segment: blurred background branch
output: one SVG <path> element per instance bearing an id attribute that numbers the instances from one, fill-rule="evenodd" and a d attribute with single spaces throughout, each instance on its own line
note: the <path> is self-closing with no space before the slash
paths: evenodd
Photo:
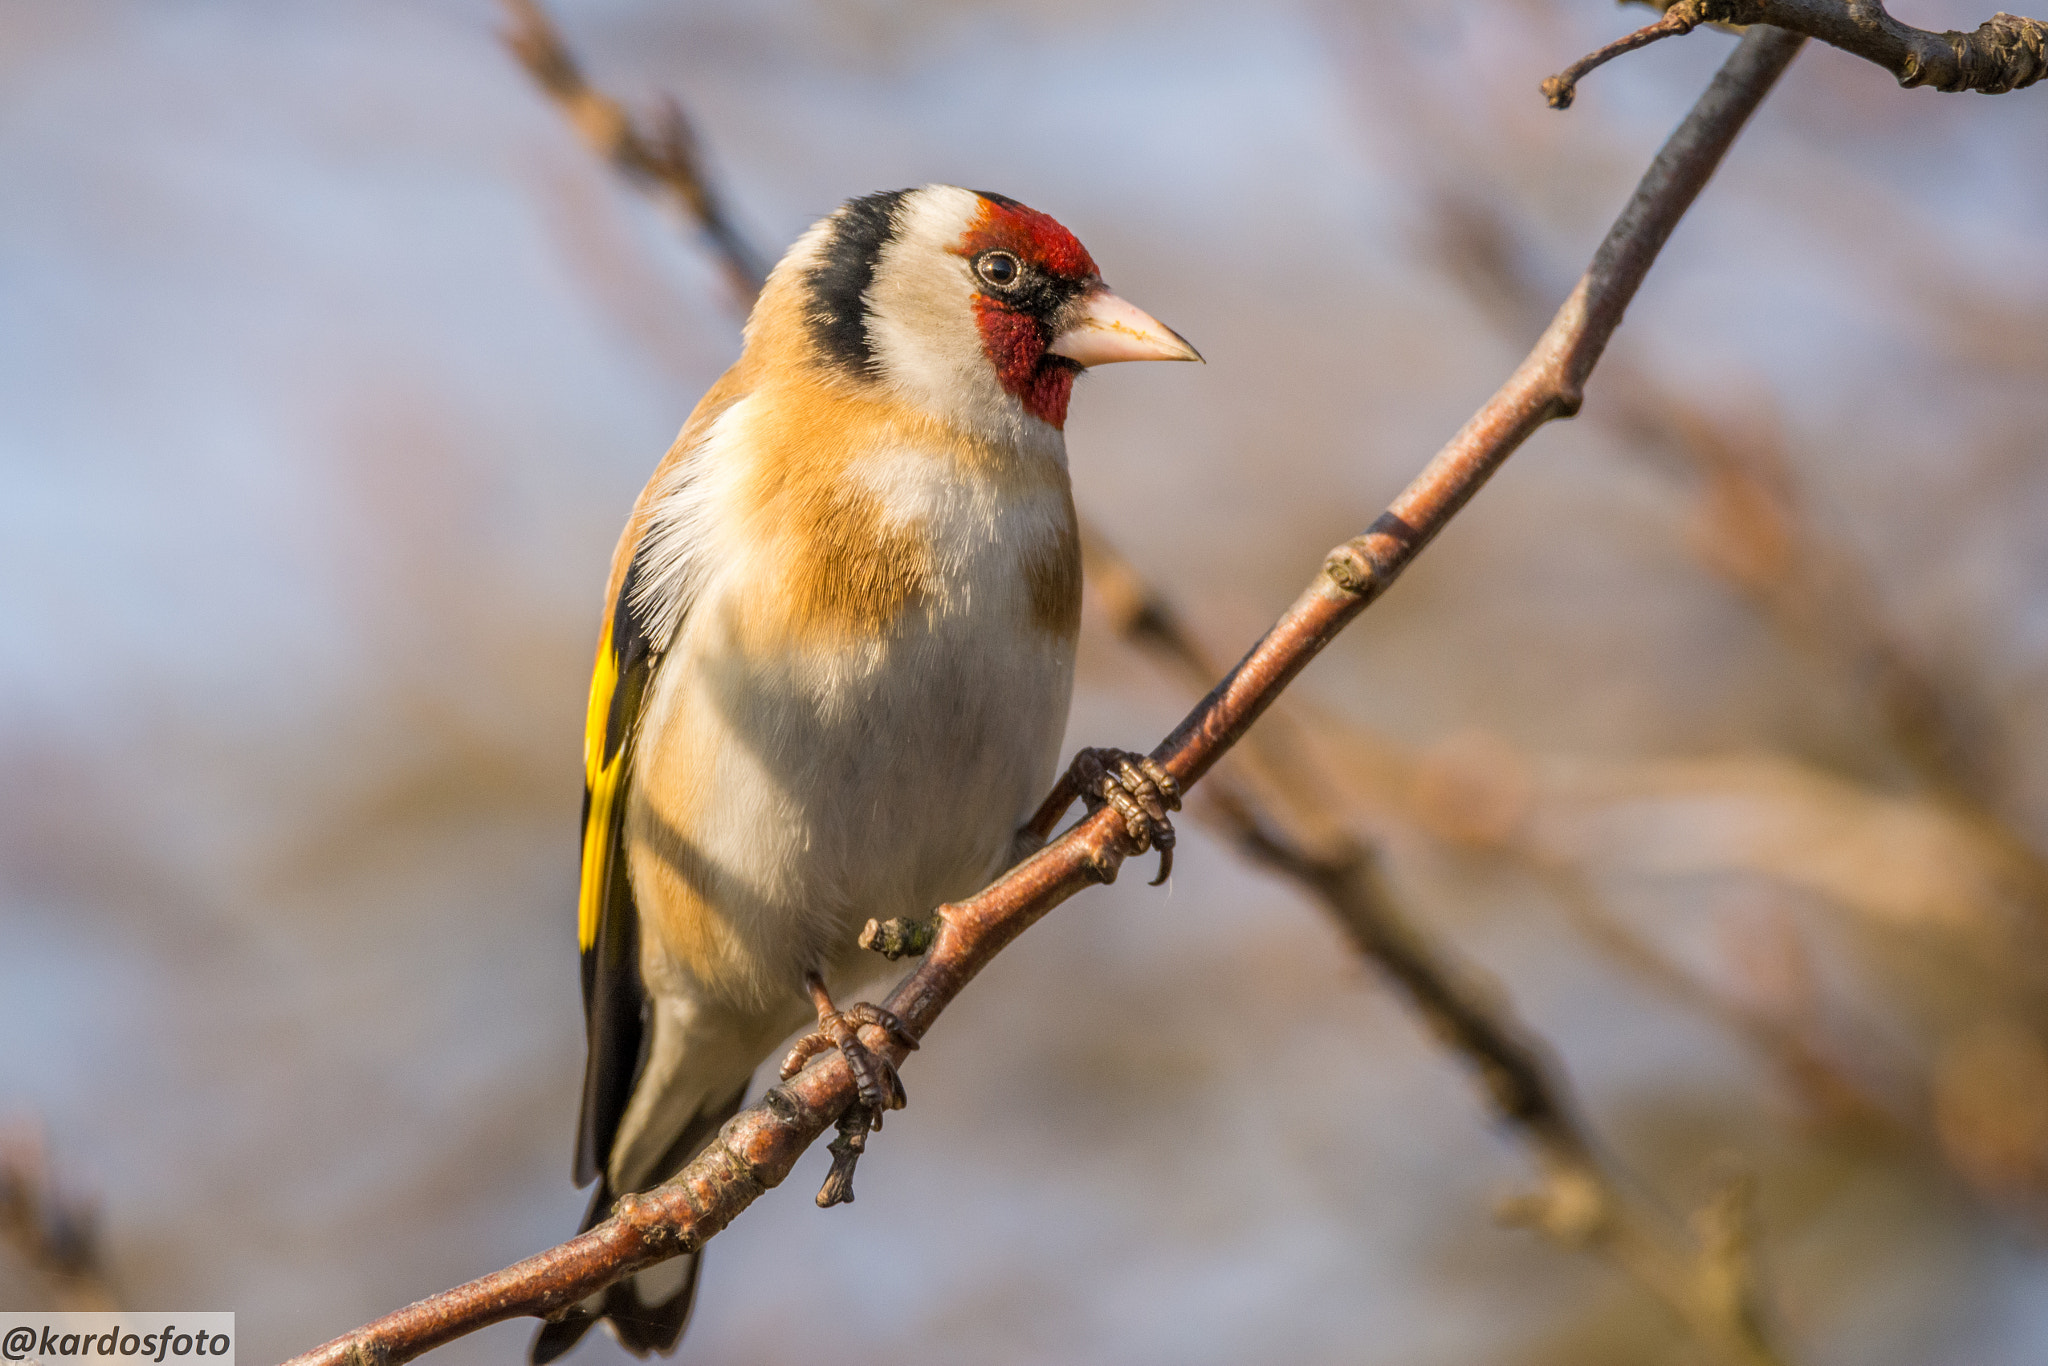
<path id="1" fill-rule="evenodd" d="M 2048 931 L 2048 860 L 1998 805 L 2013 744 L 1959 656 L 1932 663 L 1891 617 L 1866 560 L 1813 516 L 1766 396 L 1714 408 L 1682 397 L 1625 356 L 1603 367 L 1601 400 L 1587 411 L 1652 468 L 1683 483 L 1693 501 L 1689 541 L 1703 566 L 1741 595 L 1792 651 L 1820 662 L 1842 702 L 1838 715 L 1862 720 L 1871 748 L 1887 753 L 1920 796 L 1906 807 L 1870 789 L 1755 761 L 1697 768 L 1662 787 L 1777 805 L 1776 852 L 1743 857 L 1758 870 L 1894 920 L 1953 906 L 1940 916 L 1981 947 L 1974 970 L 1988 1015 L 2033 1021 L 2048 1017 L 2039 970 Z M 1422 235 L 1442 268 L 1510 338 L 1541 324 L 1541 286 L 1513 245 L 1519 235 L 1497 212 L 1472 197 L 1437 187 L 1427 195 L 1432 224 Z M 2007 1164 L 1996 1181 L 1927 1114 L 1911 1124 L 1987 1194 L 2040 1206 L 2035 1166 Z M 1820 1055 L 1778 1030 L 1759 1035 L 1793 1073 L 1811 1075 Z M 1583 876 L 1566 899 L 1597 942 L 1616 949 L 1614 924 L 1587 916 Z M 1725 1001 L 1720 1009 L 1746 1034 L 1758 1023 L 1752 1011 Z M 1839 1102 L 1863 1088 L 1838 1075 L 1824 1087 Z M 1619 955 L 1640 965 L 1650 959 L 1645 944 L 1633 940 Z M 1837 1113 L 1890 1113 L 1866 1097 Z M 1909 1103 L 1915 1112 L 1942 1101 L 1939 1086 Z M 2028 1144 L 2048 1139 L 2048 1129 L 2033 1126 Z M 1900 842 L 1908 820 L 1925 833 Z M 1524 845 L 1519 856 L 1544 862 L 1543 854 Z M 1837 850 L 1834 871 L 1819 864 Z"/>
<path id="2" fill-rule="evenodd" d="M 502 0 L 513 22 L 505 38 L 514 54 L 595 151 L 638 186 L 667 199 L 685 221 L 701 231 L 744 311 L 764 283 L 768 267 L 735 223 L 723 193 L 706 170 L 695 130 L 679 105 L 670 100 L 650 119 L 637 120 L 619 103 L 588 85 L 580 66 L 538 0 Z"/>
<path id="3" fill-rule="evenodd" d="M 47 1138 L 37 1126 L 18 1124 L 0 1129 L 0 1305 L 11 1309 L 108 1310 L 120 1307 L 102 1263 L 96 1208 L 61 1183 L 48 1149 Z"/>

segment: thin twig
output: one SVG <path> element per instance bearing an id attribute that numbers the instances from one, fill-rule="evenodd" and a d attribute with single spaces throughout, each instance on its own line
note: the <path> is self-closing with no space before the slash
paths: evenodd
<path id="1" fill-rule="evenodd" d="M 1532 1151 L 1542 1180 L 1536 1190 L 1505 1205 L 1503 1217 L 1543 1233 L 1561 1245 L 1599 1256 L 1648 1291 L 1688 1331 L 1728 1362 L 1755 1363 L 1778 1360 L 1762 1330 L 1761 1294 L 1752 1275 L 1743 1279 L 1740 1300 L 1727 1298 L 1727 1248 L 1715 1244 L 1681 1247 L 1659 1211 L 1631 1197 L 1625 1184 L 1611 1177 L 1571 1098 L 1569 1085 L 1534 1033 L 1518 1020 L 1509 1002 L 1406 919 L 1386 885 L 1374 850 L 1347 831 L 1333 842 L 1291 828 L 1270 803 L 1264 810 L 1227 778 L 1216 778 L 1197 813 L 1219 826 L 1249 860 L 1293 879 L 1314 894 L 1345 929 L 1359 951 L 1385 973 L 1442 1043 L 1470 1062 L 1496 1114 Z M 1275 776 L 1287 781 L 1307 776 L 1286 766 Z"/>
<path id="2" fill-rule="evenodd" d="M 1542 1180 L 1537 1189 L 1504 1205 L 1503 1216 L 1568 1248 L 1597 1255 L 1649 1292 L 1683 1327 L 1730 1362 L 1774 1360 L 1763 1330 L 1762 1293 L 1752 1269 L 1735 1262 L 1746 1245 L 1720 1239 L 1681 1247 L 1662 1211 L 1630 1196 L 1627 1184 L 1612 1178 L 1571 1097 L 1571 1086 L 1536 1034 L 1517 1018 L 1512 1005 L 1441 943 L 1433 942 L 1404 915 L 1386 882 L 1375 849 L 1329 816 L 1334 804 L 1318 801 L 1331 788 L 1306 747 L 1288 743 L 1297 732 L 1284 699 L 1230 756 L 1247 782 L 1215 774 L 1193 812 L 1222 833 L 1249 861 L 1289 878 L 1316 898 L 1347 933 L 1357 950 L 1384 973 L 1439 1041 L 1471 1064 L 1492 1108 L 1513 1135 L 1529 1146 Z M 1165 597 L 1098 536 L 1083 539 L 1089 582 L 1119 636 L 1198 684 L 1209 676 L 1203 651 Z M 1817 1055 L 1752 1016 L 1740 1016 L 1739 1031 L 1844 1109 L 1875 1105 Z M 1645 945 L 1639 945 L 1650 968 L 1678 972 Z M 1705 990 L 1684 978 L 1693 998 Z"/>
<path id="3" fill-rule="evenodd" d="M 735 296 L 750 304 L 765 280 L 766 269 L 739 229 L 713 180 L 705 172 L 695 131 L 678 103 L 667 100 L 653 128 L 642 127 L 618 101 L 593 88 L 583 75 L 579 64 L 538 0 L 503 0 L 513 22 L 505 42 L 594 150 L 637 183 L 666 194 L 677 210 L 704 233 Z"/>
<path id="4" fill-rule="evenodd" d="M 1593 70 L 1615 58 L 1665 38 L 1686 35 L 1701 22 L 1697 0 L 1681 0 L 1669 8 L 1661 19 L 1613 42 L 1580 59 L 1560 73 L 1546 79 L 1540 87 L 1551 108 L 1562 110 L 1571 107 L 1578 81 Z"/>
<path id="5" fill-rule="evenodd" d="M 1750 32 L 1658 155 L 1593 259 L 1593 264 L 1525 363 L 1365 533 L 1332 551 L 1315 579 L 1274 627 L 1151 755 L 1187 789 L 1199 780 L 1334 636 L 1383 592 L 1499 466 L 1542 423 L 1577 412 L 1584 383 L 1662 245 L 1801 44 L 1799 36 L 1761 27 Z M 837 1052 L 826 1054 L 735 1117 L 675 1179 L 651 1191 L 622 1198 L 611 1218 L 583 1235 L 515 1266 L 420 1302 L 294 1359 L 293 1366 L 392 1366 L 493 1322 L 516 1316 L 555 1314 L 627 1275 L 703 1245 L 765 1191 L 784 1179 L 798 1158 L 855 1098 L 852 1078 Z M 919 1038 L 992 957 L 1055 906 L 1090 884 L 1113 880 L 1128 848 L 1120 817 L 1106 805 L 973 898 L 940 908 L 932 951 L 884 1003 Z M 906 1050 L 873 1026 L 863 1036 L 870 1047 L 900 1062 Z"/>
<path id="6" fill-rule="evenodd" d="M 1683 34 L 1702 23 L 1736 25 L 1767 24 L 1818 39 L 1886 68 L 1906 87 L 1926 85 L 1948 92 L 1971 90 L 1993 95 L 2026 87 L 2048 75 L 2048 24 L 2001 12 L 1972 32 L 1946 31 L 1938 34 L 1900 23 L 1887 13 L 1881 0 L 1665 0 L 1641 0 L 1666 11 L 1666 19 L 1608 45 L 1543 83 L 1543 91 L 1553 108 L 1568 108 L 1577 79 L 1614 57 L 1663 38 Z"/>

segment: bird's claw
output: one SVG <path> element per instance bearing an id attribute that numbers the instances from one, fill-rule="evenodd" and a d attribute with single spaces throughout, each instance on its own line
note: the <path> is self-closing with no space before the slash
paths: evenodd
<path id="1" fill-rule="evenodd" d="M 1076 753 L 1070 771 L 1075 786 L 1091 814 L 1107 804 L 1123 819 L 1128 853 L 1135 856 L 1156 848 L 1160 854 L 1160 871 L 1151 885 L 1162 885 L 1171 874 L 1176 835 L 1167 812 L 1181 809 L 1181 785 L 1166 769 L 1147 755 L 1110 748 L 1084 748 Z"/>
<path id="2" fill-rule="evenodd" d="M 805 980 L 818 1012 L 819 1029 L 800 1038 L 781 1065 L 781 1078 L 787 1081 L 817 1055 L 836 1049 L 844 1057 L 858 1089 L 858 1098 L 839 1116 L 837 1139 L 828 1146 L 834 1157 L 830 1172 L 816 1199 L 820 1208 L 853 1201 L 852 1178 L 870 1130 L 881 1130 L 884 1112 L 905 1107 L 907 1098 L 892 1060 L 873 1052 L 859 1037 L 860 1028 L 871 1025 L 883 1030 L 906 1051 L 919 1048 L 918 1039 L 894 1013 L 870 1003 L 858 1003 L 843 1011 L 835 1007 L 821 978 L 812 972 Z"/>
<path id="3" fill-rule="evenodd" d="M 881 1028 L 908 1051 L 918 1049 L 918 1041 L 897 1016 L 881 1007 L 867 1003 L 857 1004 L 842 1012 L 832 1006 L 821 981 L 811 978 L 813 996 L 819 1000 L 819 1029 L 800 1038 L 781 1064 L 780 1077 L 787 1081 L 817 1055 L 836 1048 L 844 1057 L 858 1089 L 859 1105 L 873 1113 L 873 1128 L 880 1129 L 883 1111 L 903 1108 L 908 1100 L 893 1062 L 870 1049 L 859 1037 L 860 1028 L 871 1025 Z"/>

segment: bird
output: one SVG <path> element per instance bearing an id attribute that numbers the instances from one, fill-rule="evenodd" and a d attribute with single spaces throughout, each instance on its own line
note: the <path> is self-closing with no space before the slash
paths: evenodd
<path id="1" fill-rule="evenodd" d="M 884 966 L 856 943 L 865 921 L 917 917 L 978 889 L 1044 840 L 1028 819 L 1058 775 L 1080 618 L 1081 554 L 1063 435 L 1072 388 L 1083 369 L 1115 361 L 1202 359 L 1179 335 L 1108 289 L 1087 249 L 1056 220 L 1003 195 L 932 184 L 852 198 L 804 232 L 770 274 L 746 322 L 740 359 L 704 394 L 636 501 L 613 556 L 586 718 L 578 932 L 588 1051 L 575 1148 L 575 1183 L 595 1186 L 586 1231 L 624 1195 L 657 1186 L 699 1153 L 738 1107 L 756 1069 L 795 1030 L 815 1022 L 784 1068 L 837 1048 L 857 1082 L 862 1134 L 904 1098 L 893 1067 L 858 1038 L 872 1024 L 915 1046 L 898 1021 L 876 1005 L 835 1006 Z M 690 1315 L 702 1261 L 693 1252 L 618 1282 L 541 1325 L 529 1360 L 546 1366 L 601 1321 L 636 1356 L 674 1351 Z M 1149 757 L 1092 748 L 1076 755 L 1064 790 L 1123 813 L 1128 843 L 1170 856 L 1177 787 Z"/>

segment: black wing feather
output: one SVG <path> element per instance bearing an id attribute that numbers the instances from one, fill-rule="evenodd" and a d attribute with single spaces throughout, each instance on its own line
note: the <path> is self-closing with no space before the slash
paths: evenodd
<path id="1" fill-rule="evenodd" d="M 604 1167 L 644 1061 L 646 994 L 639 970 L 639 925 L 623 848 L 626 803 L 631 781 L 631 747 L 656 657 L 632 603 L 642 561 L 636 556 L 621 586 L 600 650 L 587 721 L 583 869 L 579 914 L 582 980 L 589 1048 L 576 1146 L 575 1179 L 579 1187 L 595 1179 Z"/>

